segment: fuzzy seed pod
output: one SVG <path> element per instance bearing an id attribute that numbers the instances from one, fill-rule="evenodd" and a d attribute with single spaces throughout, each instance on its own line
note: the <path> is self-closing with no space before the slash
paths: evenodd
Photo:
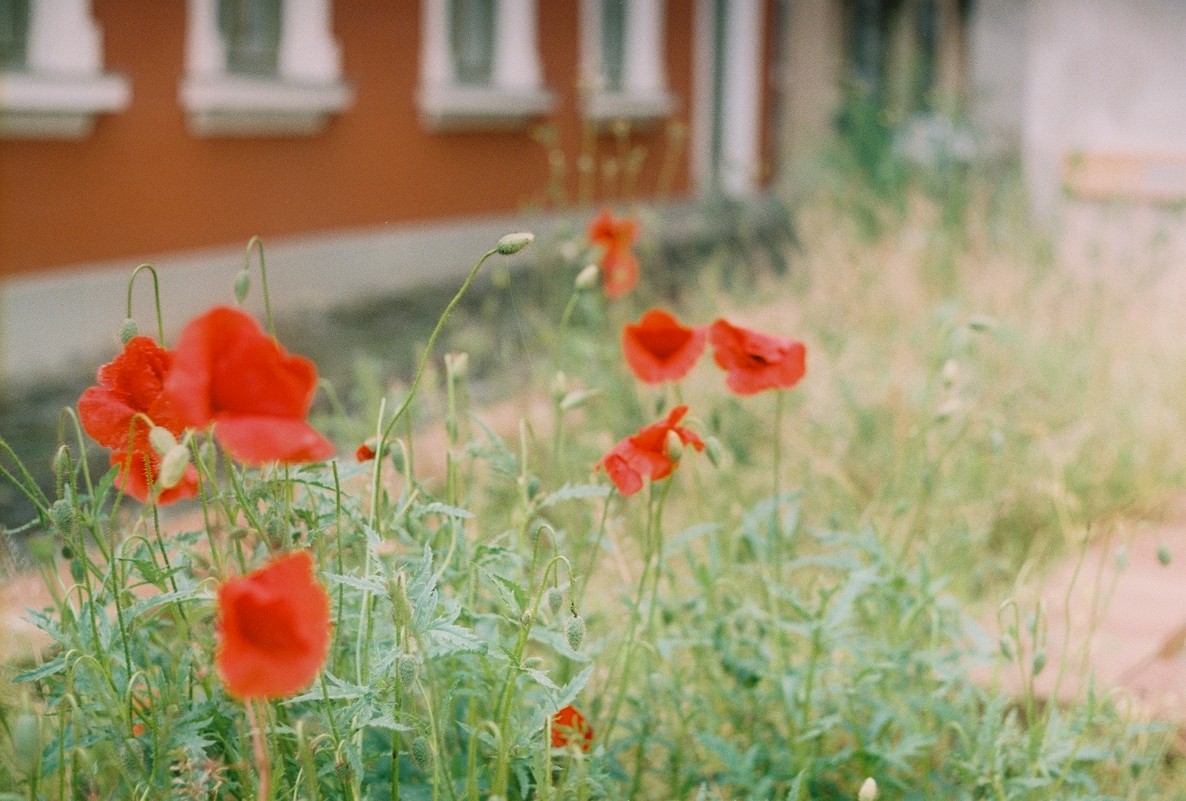
<path id="1" fill-rule="evenodd" d="M 418 736 L 413 741 L 411 747 L 411 754 L 414 761 L 420 769 L 426 772 L 430 770 L 432 765 L 432 750 L 428 739 L 423 736 Z"/>
<path id="2" fill-rule="evenodd" d="M 565 634 L 569 647 L 574 651 L 579 651 L 583 642 L 586 632 L 586 626 L 582 617 L 574 614 L 565 622 Z"/>
<path id="3" fill-rule="evenodd" d="M 234 294 L 237 301 L 240 305 L 244 302 L 250 289 L 250 276 L 247 270 L 243 268 L 236 276 L 234 283 Z"/>
<path id="4" fill-rule="evenodd" d="M 545 605 L 551 615 L 554 617 L 560 613 L 563 603 L 563 592 L 557 587 L 553 586 L 547 590 L 544 597 Z"/>
<path id="5" fill-rule="evenodd" d="M 135 319 L 128 317 L 120 324 L 119 335 L 121 344 L 126 344 L 138 334 L 138 327 Z"/>
<path id="6" fill-rule="evenodd" d="M 409 690 L 414 684 L 418 675 L 418 664 L 416 658 L 408 654 L 404 654 L 399 657 L 397 661 L 397 675 L 402 687 Z"/>
<path id="7" fill-rule="evenodd" d="M 534 239 L 534 235 L 529 232 L 517 232 L 505 235 L 499 241 L 496 246 L 497 252 L 503 255 L 511 255 L 519 252 L 532 243 Z"/>
<path id="8" fill-rule="evenodd" d="M 50 517 L 55 528 L 62 533 L 67 533 L 72 532 L 75 518 L 75 510 L 71 502 L 64 498 L 59 498 L 50 506 Z"/>

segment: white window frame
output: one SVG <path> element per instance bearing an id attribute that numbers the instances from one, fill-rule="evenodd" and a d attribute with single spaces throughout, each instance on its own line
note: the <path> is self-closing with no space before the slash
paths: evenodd
<path id="1" fill-rule="evenodd" d="M 83 139 L 92 132 L 96 115 L 100 113 L 121 111 L 127 107 L 131 98 L 130 82 L 124 76 L 103 72 L 102 31 L 92 17 L 90 0 L 30 0 L 26 63 L 22 70 L 0 72 L 0 137 L 19 139 Z"/>
<path id="2" fill-rule="evenodd" d="M 197 136 L 315 135 L 325 129 L 330 115 L 344 111 L 353 101 L 353 89 L 343 80 L 340 49 L 331 29 L 332 13 L 331 0 L 283 0 L 278 75 L 274 77 L 232 74 L 227 69 L 226 48 L 218 23 L 218 0 L 187 0 L 185 72 L 180 85 L 180 102 L 186 112 L 190 129 Z"/>
<path id="3" fill-rule="evenodd" d="M 464 85 L 458 81 L 452 56 L 450 29 L 450 0 L 423 0 L 421 8 L 421 43 L 418 103 L 424 124 L 431 130 L 485 129 L 522 127 L 534 118 L 549 113 L 555 106 L 554 94 L 544 86 L 538 40 L 538 0 L 496 0 L 492 80 L 489 86 Z"/>
<path id="4" fill-rule="evenodd" d="M 692 123 L 691 166 L 694 185 L 701 195 L 719 192 L 731 197 L 743 197 L 758 192 L 761 167 L 761 136 L 764 47 L 764 4 L 755 0 L 733 0 L 727 3 L 728 15 L 725 24 L 724 74 L 722 81 L 721 113 L 728 122 L 721 130 L 720 164 L 713 164 L 712 147 L 713 107 L 714 30 L 717 23 L 714 0 L 697 0 L 694 41 L 694 103 Z"/>
<path id="5" fill-rule="evenodd" d="M 624 0 L 625 10 L 622 75 L 620 91 L 608 90 L 602 58 L 603 13 L 601 0 L 581 0 L 581 57 L 583 114 L 588 119 L 601 124 L 623 119 L 644 124 L 658 120 L 671 114 L 676 108 L 676 97 L 669 91 L 665 66 L 665 0 Z"/>

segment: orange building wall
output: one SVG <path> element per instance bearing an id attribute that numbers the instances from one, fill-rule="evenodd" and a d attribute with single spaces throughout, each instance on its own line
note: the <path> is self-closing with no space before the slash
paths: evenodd
<path id="1" fill-rule="evenodd" d="M 353 104 L 316 137 L 198 138 L 190 133 L 177 95 L 184 59 L 184 2 L 142 4 L 139 0 L 94 0 L 94 16 L 103 30 L 107 70 L 130 77 L 133 98 L 126 112 L 99 116 L 93 136 L 78 142 L 0 141 L 0 276 L 123 257 L 245 242 L 251 235 L 276 236 L 516 210 L 541 197 L 548 178 L 547 153 L 526 128 L 501 132 L 431 133 L 421 126 L 416 105 L 420 25 L 418 0 L 351 0 L 334 4 L 334 32 L 342 51 L 344 76 L 356 91 Z M 569 158 L 571 188 L 576 185 L 571 163 L 580 147 L 582 127 L 577 107 L 578 37 L 576 2 L 540 2 L 540 40 L 545 82 L 557 95 L 558 107 L 552 118 Z M 680 98 L 676 118 L 689 121 L 692 76 L 693 0 L 667 0 L 667 65 L 670 88 Z M 639 189 L 653 193 L 668 139 L 663 124 L 646 133 L 632 131 L 631 144 L 643 144 L 649 151 Z M 677 193 L 687 192 L 688 173 L 685 147 L 674 185 Z M 611 154 L 617 148 L 612 136 L 601 136 L 601 151 Z"/>

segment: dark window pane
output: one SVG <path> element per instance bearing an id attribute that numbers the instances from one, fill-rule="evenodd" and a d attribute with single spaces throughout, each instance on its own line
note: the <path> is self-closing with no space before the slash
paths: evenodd
<path id="1" fill-rule="evenodd" d="M 622 91 L 623 85 L 625 46 L 626 0 L 601 0 L 601 39 L 601 73 L 605 83 L 605 89 L 609 91 Z"/>
<path id="2" fill-rule="evenodd" d="M 462 84 L 475 85 L 488 85 L 492 83 L 496 17 L 496 0 L 452 0 L 450 21 L 451 43 L 457 81 Z"/>
<path id="3" fill-rule="evenodd" d="M 29 13 L 29 0 L 0 0 L 0 70 L 21 71 L 26 66 Z"/>
<path id="4" fill-rule="evenodd" d="M 263 76 L 277 76 L 279 69 L 279 50 L 281 34 L 282 0 L 219 0 L 219 23 L 226 47 L 227 69 L 229 73 Z"/>

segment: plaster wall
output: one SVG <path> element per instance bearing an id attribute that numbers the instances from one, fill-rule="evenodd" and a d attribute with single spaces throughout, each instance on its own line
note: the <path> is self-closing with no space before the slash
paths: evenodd
<path id="1" fill-rule="evenodd" d="M 1049 215 L 1058 210 L 1064 158 L 1073 152 L 1145 155 L 1186 154 L 1186 93 L 1182 89 L 1186 19 L 1186 5 L 1176 0 L 1030 0 L 1026 24 L 1028 35 L 1023 104 L 1023 160 L 1031 198 L 1039 214 Z"/>

